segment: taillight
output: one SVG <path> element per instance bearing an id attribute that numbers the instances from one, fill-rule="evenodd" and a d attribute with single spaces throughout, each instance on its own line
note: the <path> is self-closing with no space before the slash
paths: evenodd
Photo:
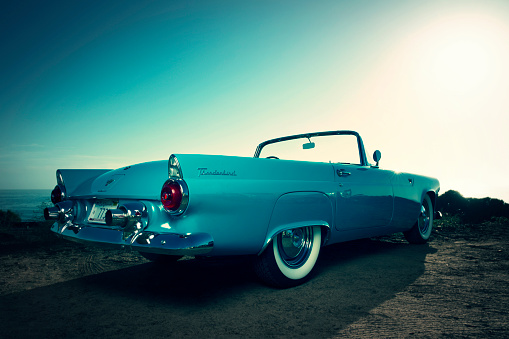
<path id="1" fill-rule="evenodd" d="M 183 180 L 168 179 L 164 184 L 161 190 L 161 202 L 165 210 L 173 214 L 180 214 L 184 212 L 187 206 L 188 202 L 188 191 L 187 186 Z"/>
<path id="2" fill-rule="evenodd" d="M 62 187 L 64 186 L 57 185 L 55 187 L 51 193 L 51 200 L 53 204 L 56 204 L 65 200 L 65 188 Z"/>
<path id="3" fill-rule="evenodd" d="M 182 200 L 182 196 L 181 187 L 177 182 L 170 181 L 165 183 L 161 191 L 161 201 L 165 209 L 170 210 L 177 210 L 180 205 Z"/>

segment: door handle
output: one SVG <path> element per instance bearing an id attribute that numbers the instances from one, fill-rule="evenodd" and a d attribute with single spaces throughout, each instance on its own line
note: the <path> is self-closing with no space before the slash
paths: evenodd
<path id="1" fill-rule="evenodd" d="M 342 168 L 341 170 L 337 170 L 336 172 L 338 176 L 343 177 L 341 176 L 346 176 L 351 175 L 351 172 L 345 172 Z"/>

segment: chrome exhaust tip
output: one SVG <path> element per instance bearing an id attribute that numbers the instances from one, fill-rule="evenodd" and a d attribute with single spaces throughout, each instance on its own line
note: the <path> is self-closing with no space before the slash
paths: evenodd
<path id="1" fill-rule="evenodd" d="M 56 207 L 50 207 L 44 209 L 44 216 L 45 220 L 57 220 L 59 216 L 59 212 L 60 210 Z"/>
<path id="2" fill-rule="evenodd" d="M 57 220 L 61 223 L 64 223 L 69 220 L 73 218 L 73 211 L 74 203 L 71 201 L 65 201 L 56 204 L 55 207 L 45 208 L 44 213 L 45 220 Z"/>
<path id="3" fill-rule="evenodd" d="M 146 208 L 143 204 L 138 202 L 132 203 L 127 203 L 118 207 L 118 209 L 107 210 L 105 217 L 105 221 L 107 226 L 117 226 L 123 228 L 134 224 L 140 221 L 142 217 L 146 212 Z"/>
<path id="4" fill-rule="evenodd" d="M 126 226 L 128 220 L 127 217 L 127 211 L 123 208 L 122 207 L 124 206 L 120 206 L 119 209 L 112 209 L 107 211 L 105 215 L 105 221 L 107 226 L 117 226 L 122 227 L 122 228 Z"/>

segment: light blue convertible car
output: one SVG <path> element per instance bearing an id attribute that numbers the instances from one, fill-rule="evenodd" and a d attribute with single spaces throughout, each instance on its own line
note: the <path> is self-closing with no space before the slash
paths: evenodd
<path id="1" fill-rule="evenodd" d="M 431 234 L 439 182 L 434 178 L 380 169 L 378 165 L 381 156 L 379 150 L 373 153 L 374 164 L 368 162 L 362 139 L 358 133 L 351 131 L 331 131 L 296 135 L 268 140 L 258 146 L 253 158 L 211 155 L 172 154 L 168 160 L 143 163 L 112 170 L 57 170 L 57 185 L 52 192 L 51 199 L 55 206 L 44 210 L 45 219 L 56 221 L 52 227 L 52 231 L 70 240 L 134 250 L 150 260 L 158 262 L 172 262 L 185 255 L 202 256 L 253 255 L 254 269 L 263 281 L 276 287 L 289 287 L 297 285 L 307 280 L 317 260 L 322 246 L 357 239 L 402 232 L 410 243 L 425 243 Z"/>

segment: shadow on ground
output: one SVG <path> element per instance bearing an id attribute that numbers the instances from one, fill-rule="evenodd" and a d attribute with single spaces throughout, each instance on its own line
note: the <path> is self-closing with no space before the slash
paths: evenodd
<path id="1" fill-rule="evenodd" d="M 2 337 L 125 337 L 187 337 L 235 336 L 250 337 L 281 336 L 302 336 L 325 337 L 332 336 L 405 288 L 423 274 L 425 257 L 433 251 L 428 245 L 415 246 L 378 240 L 361 240 L 323 248 L 313 279 L 301 286 L 285 290 L 273 289 L 259 284 L 249 266 L 249 260 L 243 259 L 218 261 L 196 260 L 179 261 L 170 269 L 148 263 L 88 276 L 1 297 L 0 321 L 3 325 Z"/>

